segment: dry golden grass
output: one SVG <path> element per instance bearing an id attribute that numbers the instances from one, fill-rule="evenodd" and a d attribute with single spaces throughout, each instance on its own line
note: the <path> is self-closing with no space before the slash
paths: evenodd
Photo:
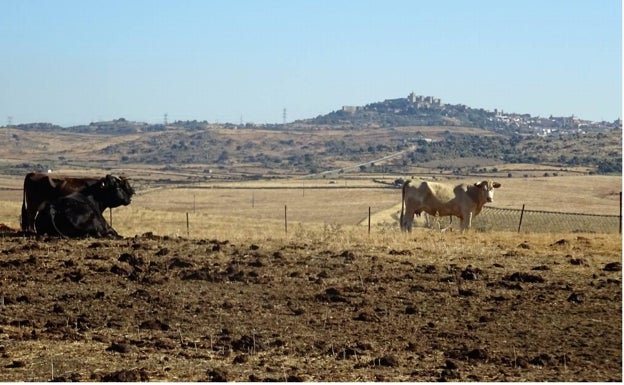
<path id="1" fill-rule="evenodd" d="M 140 186 L 130 206 L 113 209 L 113 226 L 121 235 L 130 236 L 151 232 L 161 235 L 201 238 L 231 238 L 260 239 L 293 237 L 302 232 L 329 233 L 339 228 L 346 233 L 362 234 L 367 237 L 368 211 L 370 206 L 372 233 L 398 232 L 398 216 L 400 209 L 401 189 L 386 188 L 370 179 L 343 178 L 330 181 L 325 179 L 294 179 L 198 184 L 194 188 L 184 187 L 151 188 L 148 184 Z M 495 201 L 488 206 L 519 209 L 525 204 L 527 210 L 538 210 L 617 215 L 619 211 L 619 193 L 622 187 L 621 176 L 561 176 L 557 177 L 497 179 L 503 184 L 496 192 Z M 18 229 L 22 195 L 20 177 L 0 177 L 0 222 Z M 453 184 L 462 182 L 473 183 L 483 178 L 473 177 L 446 181 Z M 389 184 L 395 178 L 386 176 L 386 180 Z M 110 215 L 107 210 L 105 216 L 108 221 Z"/>
<path id="2" fill-rule="evenodd" d="M 22 130 L 7 128 L 1 133 L 2 143 L 0 147 L 0 158 L 8 164 L 21 161 L 28 162 L 40 162 L 50 168 L 55 168 L 61 158 L 66 157 L 74 161 L 83 160 L 97 164 L 101 167 L 105 163 L 114 160 L 103 157 L 99 159 L 93 156 L 100 150 L 107 146 L 137 139 L 140 135 L 94 135 L 75 133 L 49 132 L 26 133 Z M 144 132 L 143 137 L 151 134 Z"/>

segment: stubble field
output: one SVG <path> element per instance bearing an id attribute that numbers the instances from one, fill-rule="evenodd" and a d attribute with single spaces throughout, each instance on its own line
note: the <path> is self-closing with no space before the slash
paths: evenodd
<path id="1" fill-rule="evenodd" d="M 420 228 L 408 235 L 381 219 L 369 234 L 362 223 L 369 210 L 389 219 L 400 201 L 399 189 L 309 189 L 304 185 L 289 190 L 254 187 L 243 189 L 141 189 L 130 206 L 113 210 L 113 225 L 125 238 L 118 240 L 71 240 L 21 236 L 7 228 L 0 240 L 0 381 L 265 381 L 622 381 L 621 235 L 611 234 L 468 232 L 442 232 Z M 514 194 L 539 204 L 570 190 L 569 205 L 595 211 L 617 211 L 618 202 L 612 197 L 621 181 L 594 178 L 568 184 L 554 177 L 539 181 L 505 180 L 495 197 L 497 206 L 523 204 Z M 5 225 L 17 227 L 21 191 L 7 189 L 13 181 L 4 181 L 0 211 Z M 539 185 L 538 198 L 519 190 Z M 284 206 L 290 219 L 284 227 Z M 351 181 L 335 181 L 350 187 Z"/>

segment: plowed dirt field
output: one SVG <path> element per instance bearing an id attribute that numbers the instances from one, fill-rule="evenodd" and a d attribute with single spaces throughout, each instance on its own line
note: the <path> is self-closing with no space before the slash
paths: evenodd
<path id="1" fill-rule="evenodd" d="M 0 240 L 0 381 L 516 381 L 622 381 L 622 311 L 621 238 L 612 235 L 512 236 L 428 233 L 416 233 L 410 246 L 362 242 L 333 246 L 321 241 L 303 239 L 234 244 L 226 239 L 190 240 L 155 236 L 151 234 L 117 240 L 27 238 L 7 233 Z"/>

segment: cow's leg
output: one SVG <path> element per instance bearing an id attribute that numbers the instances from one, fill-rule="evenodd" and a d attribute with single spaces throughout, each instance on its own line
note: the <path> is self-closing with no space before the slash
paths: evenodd
<path id="1" fill-rule="evenodd" d="M 424 212 L 425 224 L 425 225 L 427 228 L 431 228 L 432 226 L 432 224 L 430 220 L 430 215 L 428 213 Z M 421 216 L 423 215 L 418 215 Z"/>
<path id="2" fill-rule="evenodd" d="M 42 204 L 38 206 L 40 207 L 27 206 L 25 212 L 26 216 L 25 221 L 25 226 L 24 230 L 28 232 L 36 232 L 35 227 L 35 221 L 38 211 L 41 210 L 44 205 L 45 204 Z"/>
<path id="3" fill-rule="evenodd" d="M 413 223 L 414 217 L 414 211 L 410 209 L 406 209 L 406 210 L 405 214 L 403 218 L 403 222 L 401 225 L 402 230 L 407 232 L 411 232 L 412 230 Z"/>
<path id="4" fill-rule="evenodd" d="M 33 213 L 27 211 L 26 216 L 26 220 L 24 230 L 27 232 L 35 232 L 35 227 L 34 225 L 36 216 L 36 212 L 34 213 L 35 215 L 33 215 Z"/>
<path id="5" fill-rule="evenodd" d="M 407 211 L 402 218 L 401 227 L 401 231 L 405 232 L 408 231 L 408 227 L 409 217 L 408 219 L 409 214 Z"/>
<path id="6" fill-rule="evenodd" d="M 102 218 L 104 225 L 104 231 L 102 235 L 102 237 L 113 238 L 122 238 L 106 221 Z"/>
<path id="7" fill-rule="evenodd" d="M 452 227 L 452 216 L 449 216 L 450 220 L 448 226 L 447 226 L 443 228 L 441 228 L 441 232 L 444 232 L 448 230 Z"/>
<path id="8" fill-rule="evenodd" d="M 406 202 L 405 206 L 405 210 L 402 216 L 400 223 L 401 231 L 406 232 L 411 232 L 411 229 L 414 215 L 414 211 L 409 202 Z"/>
<path id="9" fill-rule="evenodd" d="M 465 213 L 463 218 L 461 218 L 461 220 L 460 227 L 462 232 L 467 230 L 471 228 L 471 223 L 473 214 L 471 213 L 473 212 L 467 212 L 469 213 Z"/>

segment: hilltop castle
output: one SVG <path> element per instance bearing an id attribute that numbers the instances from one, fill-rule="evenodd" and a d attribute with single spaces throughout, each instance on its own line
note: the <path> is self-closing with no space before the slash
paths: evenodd
<path id="1" fill-rule="evenodd" d="M 440 98 L 435 98 L 432 96 L 428 96 L 416 95 L 413 91 L 408 95 L 407 99 L 409 103 L 414 104 L 416 108 L 430 108 L 433 106 L 441 107 L 443 105 Z"/>

